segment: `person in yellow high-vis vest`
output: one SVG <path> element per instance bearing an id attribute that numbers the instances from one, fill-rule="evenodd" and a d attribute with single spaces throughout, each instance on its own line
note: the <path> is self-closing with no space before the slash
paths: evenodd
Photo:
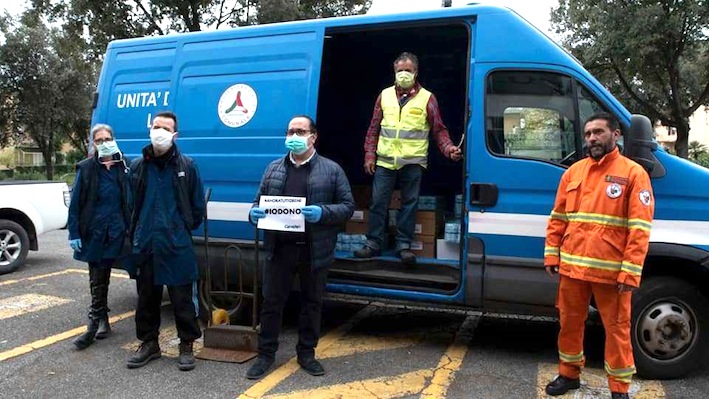
<path id="1" fill-rule="evenodd" d="M 367 258 L 380 255 L 383 248 L 387 222 L 387 209 L 397 178 L 401 189 L 401 208 L 398 215 L 395 253 L 407 264 L 415 264 L 416 258 L 410 249 L 415 227 L 415 216 L 419 194 L 422 174 L 427 165 L 429 141 L 429 132 L 432 132 L 440 151 L 448 158 L 457 161 L 462 158 L 462 150 L 451 142 L 447 128 L 442 121 L 437 101 L 434 95 L 418 83 L 418 58 L 413 54 L 404 51 L 394 62 L 395 85 L 383 90 L 376 102 L 373 115 L 365 141 L 365 173 L 374 176 L 373 191 L 369 219 L 369 230 L 365 246 L 354 253 L 356 257 Z"/>

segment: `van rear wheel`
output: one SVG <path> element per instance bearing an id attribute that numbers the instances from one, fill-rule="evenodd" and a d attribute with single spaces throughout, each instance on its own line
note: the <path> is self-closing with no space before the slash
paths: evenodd
<path id="1" fill-rule="evenodd" d="M 681 377 L 700 367 L 709 353 L 709 300 L 693 285 L 679 279 L 663 276 L 656 276 L 643 281 L 640 288 L 633 296 L 631 337 L 638 374 L 645 378 L 656 379 L 669 379 Z"/>
<path id="2" fill-rule="evenodd" d="M 29 238 L 27 233 L 22 226 L 13 221 L 2 219 L 0 222 L 0 275 L 12 272 L 16 270 L 23 265 L 29 250 Z"/>

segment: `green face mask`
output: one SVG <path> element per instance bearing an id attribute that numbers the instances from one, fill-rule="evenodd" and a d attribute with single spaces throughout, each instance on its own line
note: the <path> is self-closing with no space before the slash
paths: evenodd
<path id="1" fill-rule="evenodd" d="M 395 79 L 398 86 L 405 89 L 411 88 L 414 84 L 415 80 L 415 76 L 413 73 L 406 71 L 400 71 L 395 74 Z"/>

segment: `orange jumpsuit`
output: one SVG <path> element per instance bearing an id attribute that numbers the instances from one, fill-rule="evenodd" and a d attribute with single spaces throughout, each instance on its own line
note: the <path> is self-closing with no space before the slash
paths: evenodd
<path id="1" fill-rule="evenodd" d="M 648 249 L 650 231 L 654 210 L 654 200 L 649 176 L 641 166 L 620 154 L 617 148 L 597 162 L 589 157 L 574 164 L 563 174 L 558 189 L 555 203 L 547 226 L 545 248 L 545 267 L 559 266 L 560 279 L 556 305 L 559 311 L 561 329 L 558 338 L 559 362 L 559 375 L 574 379 L 578 378 L 585 361 L 583 346 L 584 326 L 592 293 L 606 331 L 605 356 L 605 367 L 611 392 L 627 393 L 635 369 L 630 338 L 631 292 L 618 293 L 617 283 L 621 283 L 635 287 L 639 286 L 644 262 Z"/>

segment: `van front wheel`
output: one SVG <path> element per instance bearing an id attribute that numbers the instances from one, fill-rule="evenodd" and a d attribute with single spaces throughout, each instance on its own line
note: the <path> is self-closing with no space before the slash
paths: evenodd
<path id="1" fill-rule="evenodd" d="M 693 285 L 679 279 L 663 276 L 656 276 L 643 281 L 639 290 L 633 295 L 631 337 L 638 374 L 645 378 L 654 379 L 666 379 L 679 378 L 700 367 L 709 351 L 709 300 Z"/>
<path id="2" fill-rule="evenodd" d="M 0 219 L 0 275 L 3 274 L 13 272 L 23 265 L 29 250 L 29 238 L 27 233 L 23 227 L 13 221 L 9 220 Z"/>

